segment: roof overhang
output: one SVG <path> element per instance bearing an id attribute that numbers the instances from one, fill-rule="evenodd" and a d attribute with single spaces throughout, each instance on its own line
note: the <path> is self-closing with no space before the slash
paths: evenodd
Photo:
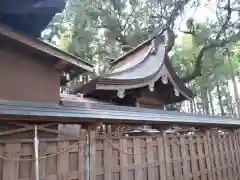
<path id="1" fill-rule="evenodd" d="M 20 31 L 24 32 L 27 35 L 33 37 L 40 37 L 41 33 L 46 27 L 56 14 L 62 12 L 65 6 L 65 0 L 1 0 L 0 3 L 0 22 Z"/>
<path id="2" fill-rule="evenodd" d="M 32 38 L 27 36 L 23 33 L 12 29 L 12 28 L 0 24 L 0 40 L 2 44 L 9 45 L 8 47 L 22 51 L 27 54 L 31 54 L 35 56 L 43 57 L 45 57 L 41 59 L 43 63 L 43 61 L 49 61 L 46 63 L 53 63 L 53 67 L 57 70 L 64 72 L 77 72 L 80 74 L 86 72 L 93 72 L 93 65 L 71 54 L 65 52 L 55 47 L 35 38 Z"/>

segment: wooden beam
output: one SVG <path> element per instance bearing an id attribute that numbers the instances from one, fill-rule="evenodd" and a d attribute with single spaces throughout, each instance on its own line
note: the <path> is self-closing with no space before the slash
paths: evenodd
<path id="1" fill-rule="evenodd" d="M 65 67 L 67 64 L 67 62 L 59 59 L 55 65 L 54 66 L 55 69 L 62 71 Z"/>
<path id="2" fill-rule="evenodd" d="M 0 136 L 2 136 L 12 134 L 19 133 L 27 131 L 32 130 L 32 128 L 20 128 L 18 129 L 9 130 L 1 132 L 0 131 Z"/>
<path id="3" fill-rule="evenodd" d="M 87 123 L 82 126 L 84 128 L 90 130 L 96 130 L 97 128 L 98 127 L 103 125 L 103 123 L 104 122 L 100 121 L 99 122 Z"/>
<path id="4" fill-rule="evenodd" d="M 24 132 L 29 131 L 34 129 L 34 125 L 30 125 L 25 123 L 12 122 L 8 122 L 6 123 L 10 125 L 14 125 L 19 126 L 24 128 L 21 128 L 10 130 L 5 131 L 1 132 L 0 131 L 0 136 L 2 136 L 12 134 Z M 41 125 L 38 126 L 39 130 L 42 130 L 47 129 L 48 131 L 46 132 L 50 132 L 49 131 L 48 128 L 45 127 L 47 127 L 59 124 L 57 123 L 49 123 Z"/>

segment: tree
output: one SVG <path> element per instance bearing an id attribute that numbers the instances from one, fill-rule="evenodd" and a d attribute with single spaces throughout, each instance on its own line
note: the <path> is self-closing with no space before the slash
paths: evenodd
<path id="1" fill-rule="evenodd" d="M 83 0 L 68 0 L 67 5 L 63 13 L 56 16 L 46 29 L 43 38 L 47 41 L 53 41 L 53 37 L 57 37 L 59 41 L 56 44 L 67 51 L 91 62 L 95 64 L 99 73 L 104 72 L 109 62 L 131 49 L 141 42 L 159 33 L 166 33 L 168 38 L 167 43 L 167 53 L 172 56 L 172 62 L 178 73 L 182 78 L 184 82 L 188 83 L 191 88 L 196 91 L 197 96 L 190 109 L 207 114 L 217 114 L 214 103 L 218 102 L 222 115 L 232 107 L 225 105 L 225 97 L 230 100 L 230 94 L 227 90 L 226 82 L 239 74 L 239 69 L 231 71 L 227 66 L 225 62 L 227 57 L 223 52 L 228 48 L 230 52 L 239 46 L 238 41 L 240 37 L 240 17 L 239 13 L 240 9 L 240 2 L 236 0 L 217 1 L 214 5 L 213 0 L 204 1 L 192 0 L 161 1 L 159 0 L 153 0 L 149 1 L 145 0 L 97 0 L 93 1 Z M 206 19 L 204 23 L 199 23 L 197 18 L 193 15 L 187 19 L 185 15 L 191 9 L 208 8 L 212 3 L 216 12 L 215 18 L 210 19 Z M 239 51 L 232 54 L 229 58 L 234 64 L 239 64 L 240 55 Z M 78 75 L 76 82 L 78 83 L 82 77 Z M 180 19 L 185 16 L 185 20 Z"/>

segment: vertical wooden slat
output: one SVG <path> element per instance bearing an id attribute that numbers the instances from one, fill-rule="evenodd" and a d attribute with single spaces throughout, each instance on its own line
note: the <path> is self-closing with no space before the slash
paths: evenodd
<path id="1" fill-rule="evenodd" d="M 196 160 L 197 156 L 196 151 L 196 147 L 192 136 L 190 136 L 189 139 L 189 144 L 190 154 L 190 158 L 192 170 L 192 174 L 193 180 L 198 180 L 198 174 L 197 163 L 196 165 L 197 161 Z"/>
<path id="2" fill-rule="evenodd" d="M 113 158 L 112 155 L 112 146 L 108 143 L 113 143 L 109 140 L 111 142 L 109 142 L 106 140 L 104 140 L 104 180 L 112 180 L 112 164 L 111 166 L 112 159 Z M 111 158 L 109 158 L 110 156 Z"/>
<path id="3" fill-rule="evenodd" d="M 216 135 L 214 134 L 212 134 L 212 141 L 213 145 L 214 157 L 216 168 L 215 167 L 216 171 L 217 177 L 218 180 L 222 180 L 221 170 L 220 166 L 220 162 L 219 160 L 220 156 L 219 151 L 217 145 L 218 147 L 218 140 L 216 140 Z"/>
<path id="4" fill-rule="evenodd" d="M 166 165 L 165 160 L 164 147 L 163 138 L 162 136 L 157 138 L 158 155 L 159 166 L 159 170 L 160 176 L 159 174 L 160 180 L 165 180 L 167 179 L 166 174 Z"/>
<path id="5" fill-rule="evenodd" d="M 238 173 L 238 176 L 240 176 L 240 166 L 239 151 L 240 153 L 239 145 L 237 139 L 237 133 L 234 133 L 233 138 L 233 143 L 235 152 L 236 162 L 236 169 Z"/>
<path id="6" fill-rule="evenodd" d="M 145 152 L 141 154 L 141 163 L 144 167 L 143 166 L 142 171 L 143 179 L 147 179 L 148 178 L 148 174 L 147 161 L 147 156 L 146 147 L 147 149 L 146 144 L 146 140 L 147 139 L 144 138 L 140 139 L 140 148 L 141 152 Z"/>
<path id="7" fill-rule="evenodd" d="M 174 177 L 178 177 L 180 179 L 182 178 L 181 167 L 181 159 L 179 149 L 179 145 L 180 143 L 177 137 L 176 136 L 173 140 L 172 138 L 172 151 L 173 155 L 172 153 L 173 159 L 173 165 Z"/>
<path id="8" fill-rule="evenodd" d="M 84 165 L 85 167 L 84 158 L 84 152 L 85 142 L 83 141 L 81 141 L 78 146 L 78 151 L 79 155 L 78 153 L 79 163 L 78 162 L 79 166 L 79 179 L 77 180 L 84 180 L 85 176 L 84 175 L 84 167 L 85 169 Z"/>
<path id="9" fill-rule="evenodd" d="M 134 153 L 134 159 L 135 171 L 134 175 L 135 173 L 135 180 L 142 180 L 143 178 L 142 172 L 142 168 L 141 164 L 142 164 L 141 160 L 140 143 L 140 139 L 136 138 L 133 139 Z M 143 153 L 145 153 L 144 151 Z"/>
<path id="10" fill-rule="evenodd" d="M 217 180 L 216 170 L 215 161 L 215 156 L 213 148 L 212 136 L 212 132 L 210 131 L 208 131 L 208 135 L 207 140 L 208 138 L 208 144 L 210 159 L 211 167 L 211 171 L 213 180 Z"/>
<path id="11" fill-rule="evenodd" d="M 223 176 L 223 178 L 224 180 L 227 179 L 227 162 L 225 160 L 225 156 L 224 158 L 225 154 L 224 155 L 223 141 L 224 141 L 221 135 L 219 135 L 219 143 L 218 141 L 219 147 L 220 156 L 221 164 L 221 168 Z"/>
<path id="12" fill-rule="evenodd" d="M 205 158 L 207 169 L 207 174 L 208 180 L 212 180 L 213 176 L 212 178 L 212 172 L 210 158 L 209 142 L 208 139 L 209 133 L 210 132 L 206 131 L 203 137 L 203 141 L 204 149 Z"/>
<path id="13" fill-rule="evenodd" d="M 239 153 L 238 149 L 237 145 L 238 146 L 236 139 L 236 134 L 234 131 L 232 139 L 234 151 L 235 161 L 236 165 L 235 163 L 237 174 L 238 178 L 240 174 L 239 167 L 239 158 L 238 151 Z"/>
<path id="14" fill-rule="evenodd" d="M 237 152 L 236 152 L 238 156 L 238 171 L 240 174 L 240 153 L 239 155 L 240 149 L 240 133 L 239 132 L 235 132 L 235 136 L 237 149 Z"/>
<path id="15" fill-rule="evenodd" d="M 208 173 L 208 179 L 211 180 L 215 180 L 216 178 L 214 170 L 213 156 L 212 147 L 212 142 L 210 137 L 211 135 L 210 131 L 206 131 L 205 133 L 204 140 L 204 149 L 206 157 L 206 161 Z"/>
<path id="16" fill-rule="evenodd" d="M 5 160 L 4 159 L 3 174 L 3 180 L 16 180 L 18 179 L 19 167 L 19 161 Z M 21 144 L 19 143 L 13 144 L 6 144 L 5 149 L 5 153 L 10 159 L 13 158 L 19 159 L 20 157 L 20 152 Z"/>
<path id="17" fill-rule="evenodd" d="M 1 158 L 0 161 L 0 180 L 3 180 L 3 173 L 4 163 L 4 159 Z M 4 153 L 4 152 L 5 148 L 4 150 L 5 147 L 3 143 L 1 143 L 0 146 L 0 156 L 5 156 Z"/>
<path id="18" fill-rule="evenodd" d="M 58 159 L 59 155 L 56 155 L 49 157 L 45 159 L 45 180 L 54 180 L 58 178 Z M 47 155 L 51 155 L 52 154 L 60 151 L 60 147 L 59 149 L 57 142 L 48 142 L 46 148 L 46 153 Z M 34 179 L 34 175 L 33 173 L 33 177 Z M 34 166 L 33 167 L 34 169 Z"/>
<path id="19" fill-rule="evenodd" d="M 45 179 L 46 173 L 46 161 L 45 159 L 41 159 L 40 161 L 39 159 L 39 169 L 40 179 Z M 39 145 L 39 157 L 45 157 L 46 155 L 46 149 L 47 145 L 46 142 L 40 142 Z"/>
<path id="20" fill-rule="evenodd" d="M 127 160 L 127 154 L 123 153 L 124 152 L 127 152 L 127 143 L 126 139 L 120 139 L 120 148 L 123 152 L 121 152 L 120 153 L 120 179 L 123 180 L 127 180 L 128 178 Z"/>
<path id="21" fill-rule="evenodd" d="M 95 180 L 96 178 L 96 174 L 95 169 L 96 171 L 95 167 L 96 169 L 96 131 L 94 130 L 89 130 L 88 133 L 89 139 L 90 159 L 90 180 Z"/>
<path id="22" fill-rule="evenodd" d="M 154 176 L 153 161 L 154 161 L 153 158 L 153 149 L 152 142 L 152 138 L 147 138 L 146 141 L 146 146 L 147 152 L 146 150 L 147 156 L 148 172 L 148 180 L 154 180 Z"/>
<path id="23" fill-rule="evenodd" d="M 228 142 L 230 150 L 231 168 L 232 166 L 233 175 L 233 179 L 238 179 L 238 173 L 236 169 L 236 159 L 234 155 L 233 141 L 232 139 L 233 133 L 230 133 L 229 135 Z"/>
<path id="24" fill-rule="evenodd" d="M 200 170 L 200 174 L 201 180 L 206 180 L 206 173 L 207 175 L 206 170 L 206 168 L 204 164 L 204 154 L 202 150 L 204 149 L 202 147 L 203 145 L 201 141 L 202 140 L 200 135 L 196 135 L 197 149 L 199 160 Z"/>
<path id="25" fill-rule="evenodd" d="M 170 156 L 170 152 L 169 148 L 170 142 L 168 141 L 170 141 L 167 136 L 168 135 L 164 135 L 163 137 L 164 143 L 165 156 L 166 166 L 166 170 L 167 180 L 171 180 L 173 179 L 172 172 L 172 160 Z"/>
<path id="26" fill-rule="evenodd" d="M 229 135 L 225 134 L 223 136 L 224 140 L 223 138 L 224 146 L 225 156 L 227 161 L 226 163 L 228 175 L 228 179 L 231 180 L 233 180 L 233 176 L 232 173 L 233 175 L 232 169 L 230 165 L 231 161 L 229 156 L 230 154 L 228 143 L 228 136 Z"/>
<path id="27" fill-rule="evenodd" d="M 183 164 L 182 162 L 183 166 L 183 178 L 184 180 L 188 180 L 190 175 L 189 173 L 190 173 L 188 169 L 188 161 L 189 157 L 187 151 L 187 149 L 185 141 L 185 137 L 183 136 L 180 137 L 181 151 L 182 158 Z"/>
<path id="28" fill-rule="evenodd" d="M 70 152 L 66 151 L 64 152 L 63 152 L 57 156 L 57 168 L 58 180 L 68 180 L 69 164 L 69 153 Z M 58 142 L 58 151 L 60 151 L 68 148 L 69 144 L 68 140 L 63 142 Z"/>

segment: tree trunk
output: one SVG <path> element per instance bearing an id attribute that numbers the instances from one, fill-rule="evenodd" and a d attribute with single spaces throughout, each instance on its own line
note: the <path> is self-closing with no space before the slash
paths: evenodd
<path id="1" fill-rule="evenodd" d="M 221 114 L 223 117 L 225 114 L 224 109 L 222 101 L 220 88 L 219 83 L 219 81 L 217 81 L 216 84 L 217 91 L 217 95 L 219 103 Z"/>
<path id="2" fill-rule="evenodd" d="M 194 109 L 193 105 L 194 101 L 192 100 L 193 101 L 189 101 L 190 105 L 190 112 L 193 113 L 194 113 Z"/>
<path id="3" fill-rule="evenodd" d="M 228 103 L 228 111 L 229 111 L 231 116 L 236 117 L 237 116 L 236 109 L 233 103 L 232 102 L 232 98 L 229 94 Z"/>
<path id="4" fill-rule="evenodd" d="M 205 111 L 204 109 L 202 96 L 201 94 L 197 101 L 197 109 L 199 114 L 203 115 Z"/>
<path id="5" fill-rule="evenodd" d="M 240 119 L 240 98 L 238 92 L 239 92 L 238 89 L 236 79 L 234 73 L 234 71 L 230 55 L 230 53 L 228 50 L 228 60 L 231 73 L 231 77 L 233 85 L 234 95 L 236 104 L 237 108 L 236 106 L 237 112 L 237 117 L 239 117 Z"/>
<path id="6" fill-rule="evenodd" d="M 209 106 L 209 102 L 207 92 L 208 91 L 207 88 L 203 88 L 203 100 L 205 112 L 206 115 L 209 115 L 210 113 Z"/>
<path id="7" fill-rule="evenodd" d="M 193 104 L 194 113 L 197 113 L 196 104 L 195 99 L 194 101 L 194 98 L 192 102 Z"/>
<path id="8" fill-rule="evenodd" d="M 203 86 L 199 87 L 201 88 L 201 96 L 203 103 L 204 113 L 207 115 L 211 114 L 208 112 L 210 112 L 209 109 L 209 102 L 207 92 L 208 91 L 206 86 L 205 85 L 206 80 L 206 76 L 202 76 L 202 82 Z"/>
<path id="9" fill-rule="evenodd" d="M 213 104 L 213 100 L 212 95 L 210 90 L 206 91 L 208 92 L 209 102 L 210 103 L 211 111 L 212 115 L 215 115 L 215 112 Z"/>

